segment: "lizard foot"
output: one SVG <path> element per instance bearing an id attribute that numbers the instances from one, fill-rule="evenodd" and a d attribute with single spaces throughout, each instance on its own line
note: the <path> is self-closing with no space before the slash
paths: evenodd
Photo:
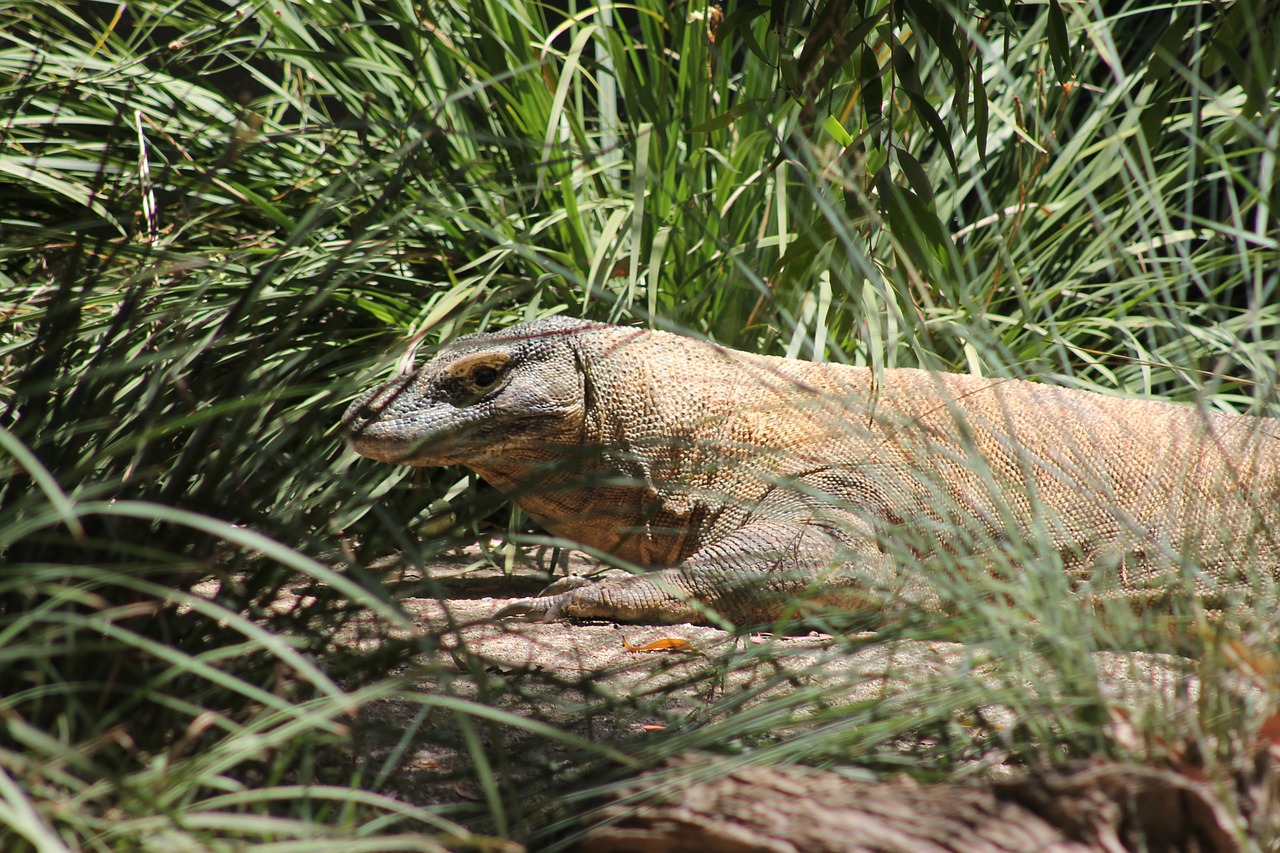
<path id="1" fill-rule="evenodd" d="M 566 616 L 566 607 L 572 602 L 574 597 L 571 591 L 592 584 L 589 580 L 579 577 L 564 577 L 551 584 L 536 597 L 517 600 L 495 612 L 494 619 L 518 619 L 526 621 L 555 621 Z"/>
<path id="2" fill-rule="evenodd" d="M 496 618 L 516 618 L 531 621 L 552 621 L 560 619 L 599 619 L 622 622 L 641 622 L 657 624 L 704 621 L 704 614 L 691 595 L 672 593 L 685 581 L 679 569 L 642 576 L 634 576 L 593 582 L 580 578 L 566 578 L 554 584 L 537 597 L 515 601 L 497 612 Z"/>

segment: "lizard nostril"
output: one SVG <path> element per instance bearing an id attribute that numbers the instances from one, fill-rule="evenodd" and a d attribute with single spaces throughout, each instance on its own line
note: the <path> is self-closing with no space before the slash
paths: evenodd
<path id="1" fill-rule="evenodd" d="M 366 420 L 372 420 L 378 416 L 379 410 L 371 404 L 367 403 L 358 407 L 356 414 L 359 419 Z"/>

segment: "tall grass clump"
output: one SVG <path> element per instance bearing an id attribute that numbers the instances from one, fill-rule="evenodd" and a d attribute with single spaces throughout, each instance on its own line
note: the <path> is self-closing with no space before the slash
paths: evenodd
<path id="1" fill-rule="evenodd" d="M 356 392 L 402 368 L 404 351 L 553 312 L 685 331 L 742 348 L 806 358 L 1026 377 L 1111 393 L 1155 395 L 1231 412 L 1274 413 L 1280 289 L 1278 29 L 1276 4 L 928 2 L 924 0 L 592 5 L 479 2 L 19 3 L 0 6 L 0 824 L 4 849 L 224 848 L 278 842 L 282 849 L 432 849 L 527 837 L 565 791 L 588 784 L 537 749 L 583 749 L 581 765 L 635 766 L 691 749 L 737 750 L 754 760 L 902 767 L 948 779 L 997 760 L 1028 765 L 1090 755 L 1144 758 L 1187 741 L 1230 764 L 1272 705 L 1270 685 L 1239 692 L 1241 653 L 1264 670 L 1272 656 L 1266 595 L 1224 629 L 1189 608 L 1161 636 L 1135 614 L 1064 612 L 1053 572 L 1029 573 L 1006 588 L 955 586 L 957 618 L 941 626 L 894 613 L 878 638 L 961 641 L 983 650 L 943 676 L 905 685 L 895 701 L 850 701 L 816 675 L 866 644 L 837 639 L 806 683 L 787 668 L 742 694 L 710 689 L 734 669 L 785 658 L 782 646 L 737 646 L 681 686 L 707 690 L 703 708 L 622 754 L 576 740 L 575 721 L 648 712 L 660 702 L 599 693 L 550 721 L 526 714 L 529 693 L 447 629 L 422 629 L 398 604 L 382 556 L 424 565 L 454 545 L 494 503 L 451 470 L 413 476 L 356 462 L 343 451 L 336 420 Z M 1156 652 L 1204 652 L 1191 722 L 1143 708 L 1141 738 L 1122 738 L 1092 651 L 1137 646 Z M 389 785 L 415 737 L 459 751 L 480 794 L 410 805 Z M 362 755 L 358 733 L 370 707 L 408 706 L 411 729 L 389 756 Z M 574 675 L 531 673 L 542 688 L 584 687 Z M 461 523 L 438 524 L 444 497 Z"/>

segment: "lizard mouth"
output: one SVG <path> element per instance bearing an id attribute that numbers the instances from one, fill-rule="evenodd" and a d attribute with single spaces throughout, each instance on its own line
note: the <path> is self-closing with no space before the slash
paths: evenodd
<path id="1" fill-rule="evenodd" d="M 458 422 L 456 409 L 434 411 L 438 406 L 412 406 L 411 410 L 401 411 L 399 389 L 383 388 L 353 402 L 344 415 L 342 424 L 347 445 L 361 455 L 381 462 L 421 467 L 457 464 L 462 461 L 458 440 L 466 435 L 466 424 Z"/>
<path id="2" fill-rule="evenodd" d="M 417 467 L 442 466 L 465 463 L 466 455 L 458 445 L 462 430 L 458 428 L 446 428 L 435 433 L 425 434 L 416 423 L 412 429 L 392 423 L 379 422 L 365 427 L 352 429 L 346 436 L 346 444 L 360 455 L 385 463 L 409 465 Z"/>

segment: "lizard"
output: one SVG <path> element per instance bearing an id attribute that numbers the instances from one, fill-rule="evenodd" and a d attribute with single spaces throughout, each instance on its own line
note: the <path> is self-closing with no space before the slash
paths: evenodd
<path id="1" fill-rule="evenodd" d="M 1280 419 L 1210 411 L 1204 406 L 1120 396 L 1023 380 L 903 368 L 879 369 L 751 354 L 671 333 L 553 316 L 501 330 L 460 336 L 421 367 L 368 391 L 349 405 L 342 422 L 349 447 L 376 461 L 420 466 L 463 465 L 508 496 L 551 534 L 647 571 L 604 581 L 565 580 L 501 610 L 497 616 L 547 620 L 573 618 L 655 623 L 758 624 L 775 619 L 801 600 L 856 609 L 892 598 L 938 607 L 937 592 L 922 588 L 903 567 L 994 554 L 1025 565 L 1045 558 L 1084 590 L 1116 587 L 1122 595 L 1157 596 L 1185 572 L 1202 596 L 1224 596 L 1258 577 L 1280 577 Z"/>

